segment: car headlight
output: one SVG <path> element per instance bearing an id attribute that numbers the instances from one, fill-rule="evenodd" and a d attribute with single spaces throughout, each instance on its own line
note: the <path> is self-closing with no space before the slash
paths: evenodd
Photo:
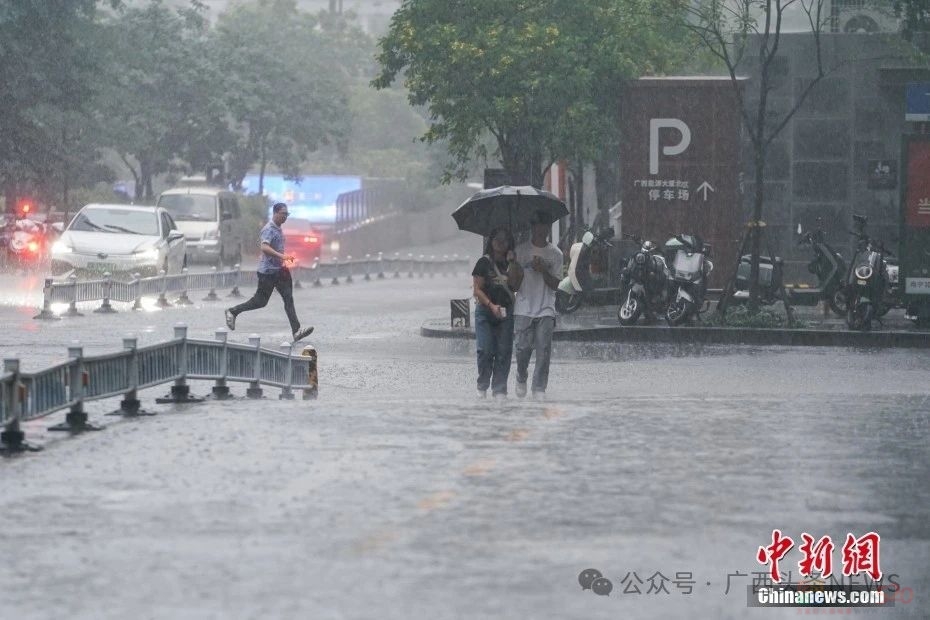
<path id="1" fill-rule="evenodd" d="M 65 242 L 60 240 L 54 242 L 51 249 L 53 254 L 65 254 L 70 253 L 74 250 Z"/>
<path id="2" fill-rule="evenodd" d="M 141 260 L 152 261 L 157 261 L 160 257 L 158 249 L 154 248 L 150 248 L 148 249 L 142 250 L 135 253 L 135 257 Z"/>
<path id="3" fill-rule="evenodd" d="M 871 277 L 873 273 L 872 267 L 867 265 L 863 265 L 856 268 L 854 272 L 857 278 L 862 279 L 867 279 Z"/>
<path id="4" fill-rule="evenodd" d="M 212 230 L 207 230 L 203 235 L 203 240 L 212 240 L 219 239 L 220 235 L 220 229 L 214 229 Z"/>

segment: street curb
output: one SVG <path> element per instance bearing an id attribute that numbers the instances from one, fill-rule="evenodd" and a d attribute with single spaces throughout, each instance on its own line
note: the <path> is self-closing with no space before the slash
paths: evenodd
<path id="1" fill-rule="evenodd" d="M 930 332 L 881 331 L 859 332 L 839 330 L 785 329 L 706 327 L 680 327 L 672 328 L 663 326 L 605 327 L 584 328 L 556 328 L 553 337 L 553 341 L 572 342 L 693 344 L 834 347 L 887 348 L 930 348 Z M 430 338 L 475 339 L 473 330 L 438 326 L 436 321 L 427 321 L 420 328 L 421 336 Z"/>

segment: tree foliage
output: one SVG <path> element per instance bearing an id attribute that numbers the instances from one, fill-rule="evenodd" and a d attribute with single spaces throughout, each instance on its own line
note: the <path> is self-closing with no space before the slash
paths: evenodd
<path id="1" fill-rule="evenodd" d="M 646 73 L 662 72 L 675 65 L 681 53 L 684 30 L 681 26 L 682 5 L 675 0 L 485 0 L 450 2 L 446 0 L 407 0 L 395 14 L 388 34 L 379 42 L 380 73 L 372 85 L 384 89 L 402 75 L 411 104 L 428 108 L 430 125 L 422 138 L 428 142 L 445 142 L 453 158 L 445 179 L 460 176 L 472 160 L 489 156 L 482 139 L 488 131 L 495 139 L 497 155 L 516 183 L 541 184 L 543 171 L 549 162 L 559 158 L 592 159 L 602 155 L 617 133 L 618 95 L 624 81 Z"/>

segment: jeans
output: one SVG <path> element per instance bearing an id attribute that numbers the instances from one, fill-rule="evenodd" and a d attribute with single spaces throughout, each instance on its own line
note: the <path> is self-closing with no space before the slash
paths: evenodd
<path id="1" fill-rule="evenodd" d="M 477 354 L 478 374 L 477 385 L 478 389 L 483 391 L 491 387 L 493 395 L 507 395 L 507 385 L 512 355 L 514 331 L 514 318 L 509 312 L 507 318 L 500 320 L 493 316 L 490 310 L 480 304 L 475 311 L 475 330 L 477 346 Z"/>
<path id="2" fill-rule="evenodd" d="M 535 318 L 524 316 L 517 316 L 515 320 L 517 372 L 516 379 L 518 383 L 526 383 L 528 378 L 528 369 L 530 358 L 535 349 L 536 355 L 531 392 L 545 392 L 547 387 L 551 354 L 551 345 L 555 322 L 555 317 L 548 316 Z"/>
<path id="3" fill-rule="evenodd" d="M 231 308 L 230 312 L 234 315 L 238 315 L 244 312 L 261 308 L 267 305 L 273 291 L 277 290 L 284 303 L 285 312 L 289 321 L 292 333 L 297 331 L 300 327 L 300 323 L 297 317 L 292 292 L 293 285 L 290 273 L 287 268 L 282 268 L 274 272 L 265 273 L 257 272 L 258 284 L 257 289 L 253 297 L 243 303 Z"/>

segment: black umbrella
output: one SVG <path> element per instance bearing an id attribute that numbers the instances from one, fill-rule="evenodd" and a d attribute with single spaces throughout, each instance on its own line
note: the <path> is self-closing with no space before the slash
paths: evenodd
<path id="1" fill-rule="evenodd" d="M 554 194 L 528 186 L 502 186 L 479 191 L 457 208 L 452 214 L 460 230 L 476 233 L 487 237 L 496 227 L 506 227 L 513 231 L 529 227 L 536 213 L 541 212 L 546 216 L 548 225 L 568 215 L 568 210 L 564 203 Z"/>

